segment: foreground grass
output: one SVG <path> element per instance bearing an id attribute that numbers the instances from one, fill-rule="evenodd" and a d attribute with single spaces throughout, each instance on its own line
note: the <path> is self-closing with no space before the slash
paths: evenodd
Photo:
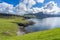
<path id="1" fill-rule="evenodd" d="M 22 19 L 24 18 L 18 17 L 13 18 L 15 17 L 11 18 L 0 18 L 0 40 L 5 40 L 6 38 L 6 40 L 11 37 L 14 36 L 16 36 L 16 34 L 18 30 L 18 25 L 16 23 L 12 23 L 14 22 L 27 23 L 27 21 L 25 20 Z"/>
<path id="2" fill-rule="evenodd" d="M 49 30 L 48 31 L 38 32 L 27 34 L 26 35 L 13 37 L 10 39 L 8 40 L 60 40 L 60 28 L 57 29 Z"/>
<path id="3" fill-rule="evenodd" d="M 7 18 L 9 19 L 5 18 L 0 18 L 0 40 L 60 40 L 60 28 L 49 30 L 38 32 L 37 32 L 26 34 L 22 36 L 16 36 L 16 33 L 18 29 L 18 25 L 16 23 L 12 23 L 15 22 L 26 23 L 28 21 L 24 20 L 22 19 L 24 18 L 19 18 L 21 17 L 17 18 Z"/>

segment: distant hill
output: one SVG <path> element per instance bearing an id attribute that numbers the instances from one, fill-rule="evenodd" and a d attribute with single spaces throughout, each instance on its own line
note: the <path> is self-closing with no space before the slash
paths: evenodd
<path id="1" fill-rule="evenodd" d="M 41 12 L 37 13 L 33 14 L 34 13 L 28 14 L 24 14 L 27 15 L 29 16 L 26 17 L 31 16 L 29 15 L 33 16 L 34 16 L 41 19 L 51 17 L 60 17 L 60 15 L 58 14 L 48 14 Z"/>
<path id="2" fill-rule="evenodd" d="M 0 16 L 19 16 L 21 15 L 17 15 L 8 13 L 0 13 Z"/>
<path id="3" fill-rule="evenodd" d="M 42 12 L 37 13 L 33 14 L 38 18 L 43 18 L 54 17 L 60 17 L 60 15 L 56 14 L 46 14 Z"/>

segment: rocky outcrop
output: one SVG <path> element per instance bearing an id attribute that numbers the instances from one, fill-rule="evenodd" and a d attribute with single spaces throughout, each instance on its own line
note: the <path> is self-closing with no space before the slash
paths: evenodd
<path id="1" fill-rule="evenodd" d="M 26 27 L 30 25 L 33 25 L 35 23 L 31 21 L 27 22 L 29 23 L 18 23 L 17 22 L 18 26 L 22 26 Z"/>
<path id="2" fill-rule="evenodd" d="M 18 25 L 18 30 L 17 35 L 23 35 L 27 33 L 25 30 L 25 27 L 29 27 L 27 26 L 32 25 L 35 23 L 31 21 L 28 22 L 30 23 L 24 23 L 26 24 L 21 23 L 17 23 Z"/>

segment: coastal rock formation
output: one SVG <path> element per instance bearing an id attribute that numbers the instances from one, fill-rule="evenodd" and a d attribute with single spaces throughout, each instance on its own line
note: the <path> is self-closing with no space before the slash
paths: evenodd
<path id="1" fill-rule="evenodd" d="M 17 35 L 20 36 L 18 35 L 23 35 L 27 33 L 25 30 L 25 27 L 29 27 L 27 26 L 32 25 L 35 23 L 31 21 L 29 21 L 29 23 L 24 24 L 20 23 L 16 23 L 18 24 L 18 30 Z"/>

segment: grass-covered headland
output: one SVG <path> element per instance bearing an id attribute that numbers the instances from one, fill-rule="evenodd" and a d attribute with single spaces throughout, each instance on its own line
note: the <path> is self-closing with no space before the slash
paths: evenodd
<path id="1" fill-rule="evenodd" d="M 21 17 L 3 17 L 5 18 L 0 18 L 0 40 L 2 40 L 3 38 L 3 40 L 7 39 L 7 38 L 12 36 L 16 36 L 18 34 L 16 34 L 18 30 L 18 25 L 15 23 L 19 23 L 24 24 L 28 23 L 28 21 Z"/>
<path id="2" fill-rule="evenodd" d="M 17 36 L 16 32 L 18 31 L 18 27 L 17 23 L 20 23 L 25 25 L 29 23 L 31 22 L 29 22 L 22 17 L 18 17 L 14 16 L 10 17 L 6 16 L 8 17 L 0 17 L 0 40 L 60 40 L 60 28 L 58 28 L 50 30 L 43 31 L 31 33 L 20 36 Z"/>

